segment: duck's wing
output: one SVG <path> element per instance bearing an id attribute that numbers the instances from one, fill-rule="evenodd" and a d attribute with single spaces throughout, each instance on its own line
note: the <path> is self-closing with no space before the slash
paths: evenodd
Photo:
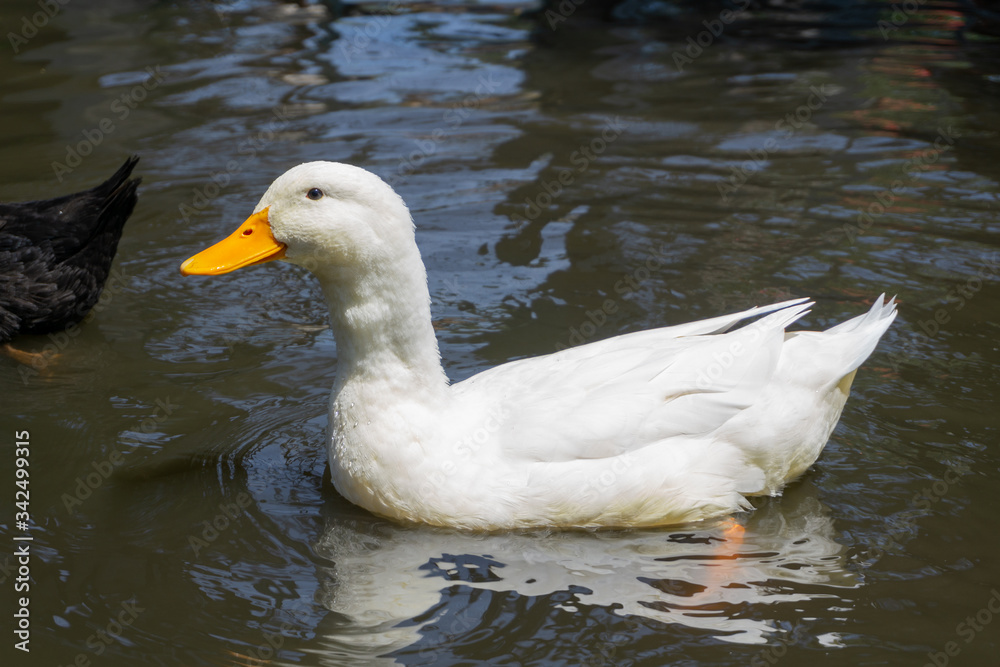
<path id="1" fill-rule="evenodd" d="M 708 434 L 754 403 L 769 381 L 777 365 L 785 337 L 785 327 L 806 313 L 813 303 L 798 299 L 718 318 L 620 336 L 552 354 L 502 365 L 454 385 L 455 394 L 485 408 L 497 425 L 489 439 L 507 458 L 549 462 L 612 457 L 678 436 L 695 437 Z M 771 313 L 736 331 L 724 333 L 743 320 Z"/>

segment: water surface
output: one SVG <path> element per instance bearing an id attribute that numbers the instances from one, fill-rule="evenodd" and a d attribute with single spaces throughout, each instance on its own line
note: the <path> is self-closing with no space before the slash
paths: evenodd
<path id="1" fill-rule="evenodd" d="M 53 196 L 98 183 L 134 152 L 144 181 L 100 313 L 72 339 L 23 338 L 22 349 L 60 346 L 61 356 L 36 377 L 8 360 L 0 363 L 4 449 L 0 476 L 13 496 L 13 431 L 28 429 L 31 443 L 31 654 L 13 652 L 8 612 L 3 649 L 22 664 L 182 665 L 408 665 L 923 664 L 951 645 L 953 664 L 992 664 L 998 648 L 989 602 L 1000 584 L 995 548 L 998 328 L 1000 257 L 997 228 L 1000 59 L 989 18 L 949 3 L 894 17 L 890 3 L 755 9 L 723 24 L 721 10 L 625 2 L 610 14 L 592 0 L 563 23 L 518 2 L 404 4 L 398 10 L 245 2 L 172 4 L 135 0 L 116 4 L 71 2 L 0 62 L 0 199 L 19 200 Z M 179 277 L 178 263 L 242 223 L 274 176 L 297 163 L 317 158 L 359 164 L 389 179 L 412 208 L 429 277 L 444 364 L 454 381 L 503 362 L 609 336 L 807 295 L 818 303 L 801 325 L 822 328 L 862 312 L 880 292 L 899 295 L 901 315 L 858 375 L 844 417 L 819 461 L 780 498 L 757 499 L 739 540 L 721 522 L 633 532 L 471 535 L 393 524 L 351 506 L 332 490 L 325 464 L 326 401 L 336 373 L 336 349 L 316 282 L 297 267 L 271 264 L 213 279 Z M 18 0 L 0 8 L 2 33 L 19 32 L 38 5 Z M 5 505 L 1 559 L 13 557 L 13 509 Z M 14 609 L 13 576 L 2 574 L 4 609 Z"/>

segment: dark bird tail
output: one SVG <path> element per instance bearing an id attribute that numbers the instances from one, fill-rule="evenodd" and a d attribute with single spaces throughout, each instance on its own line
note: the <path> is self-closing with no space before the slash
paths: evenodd
<path id="1" fill-rule="evenodd" d="M 42 334 L 63 329 L 82 320 L 97 302 L 108 276 L 124 226 L 137 204 L 137 188 L 141 180 L 130 176 L 140 158 L 132 156 L 105 182 L 88 190 L 45 200 L 0 205 L 0 343 L 20 333 Z"/>
<path id="2" fill-rule="evenodd" d="M 74 197 L 89 194 L 88 198 L 101 208 L 97 216 L 97 224 L 93 227 L 89 236 L 79 250 L 86 250 L 98 236 L 109 234 L 114 237 L 112 255 L 116 249 L 125 223 L 132 213 L 137 202 L 137 188 L 141 182 L 141 178 L 128 179 L 139 160 L 138 156 L 133 155 L 106 181 L 88 192 L 69 196 Z"/>

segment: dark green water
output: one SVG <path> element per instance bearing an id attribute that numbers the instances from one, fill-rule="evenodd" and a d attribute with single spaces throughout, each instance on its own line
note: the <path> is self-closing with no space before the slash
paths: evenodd
<path id="1" fill-rule="evenodd" d="M 213 3 L 71 1 L 19 42 L 39 5 L 18 0 L 0 5 L 0 200 L 45 198 L 94 185 L 135 152 L 144 181 L 100 312 L 73 338 L 22 338 L 21 349 L 62 351 L 43 377 L 0 359 L 0 575 L 3 665 L 187 665 L 518 665 L 994 665 L 1000 636 L 1000 568 L 996 555 L 1000 238 L 996 221 L 1000 188 L 1000 46 L 967 5 L 940 4 L 894 15 L 890 3 L 751 10 L 723 24 L 721 10 L 658 7 L 660 21 L 627 6 L 619 12 L 642 20 L 603 22 L 586 2 L 566 22 L 522 16 L 528 5 L 445 2 L 336 18 L 328 9 L 254 1 Z M 270 264 L 211 279 L 180 277 L 178 263 L 242 223 L 270 181 L 295 163 L 317 159 L 353 162 L 392 180 L 414 214 L 429 277 L 444 362 L 452 379 L 560 346 L 806 295 L 818 301 L 803 326 L 822 328 L 862 312 L 880 292 L 899 295 L 900 316 L 857 377 L 844 417 L 818 463 L 780 498 L 756 500 L 739 544 L 714 524 L 646 532 L 475 536 L 390 524 L 338 499 L 326 472 L 326 402 L 336 371 L 336 351 L 316 282 L 296 267 Z M 16 431 L 30 433 L 30 655 L 15 651 L 14 467 Z"/>

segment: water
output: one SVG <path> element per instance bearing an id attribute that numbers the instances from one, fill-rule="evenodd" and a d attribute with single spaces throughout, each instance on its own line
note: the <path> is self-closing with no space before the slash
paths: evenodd
<path id="1" fill-rule="evenodd" d="M 142 155 L 140 203 L 126 230 L 103 310 L 72 339 L 23 338 L 21 349 L 61 348 L 44 376 L 27 376 L 10 360 L 1 364 L 4 498 L 14 494 L 13 432 L 30 431 L 31 654 L 13 651 L 13 507 L 2 516 L 4 651 L 21 664 L 347 665 L 552 664 L 556 665 L 993 664 L 997 649 L 995 523 L 998 333 L 997 138 L 1000 61 L 988 16 L 949 3 L 895 16 L 889 2 L 748 12 L 722 25 L 720 11 L 626 2 L 608 24 L 595 0 L 561 23 L 518 2 L 416 4 L 395 15 L 263 2 L 165 3 L 70 3 L 0 61 L 0 199 L 51 197 L 102 181 L 132 152 Z M 352 162 L 392 180 L 416 217 L 446 369 L 452 378 L 566 345 L 804 295 L 818 302 L 802 325 L 822 328 L 861 312 L 882 291 L 900 296 L 900 316 L 859 374 L 843 418 L 819 462 L 780 498 L 756 500 L 740 540 L 722 522 L 637 532 L 472 535 L 390 524 L 338 499 L 326 472 L 326 404 L 337 353 L 314 279 L 292 266 L 268 265 L 212 279 L 180 277 L 178 263 L 242 223 L 270 181 L 291 165 L 314 158 Z M 0 8 L 2 34 L 19 33 L 38 5 L 18 0 Z"/>

